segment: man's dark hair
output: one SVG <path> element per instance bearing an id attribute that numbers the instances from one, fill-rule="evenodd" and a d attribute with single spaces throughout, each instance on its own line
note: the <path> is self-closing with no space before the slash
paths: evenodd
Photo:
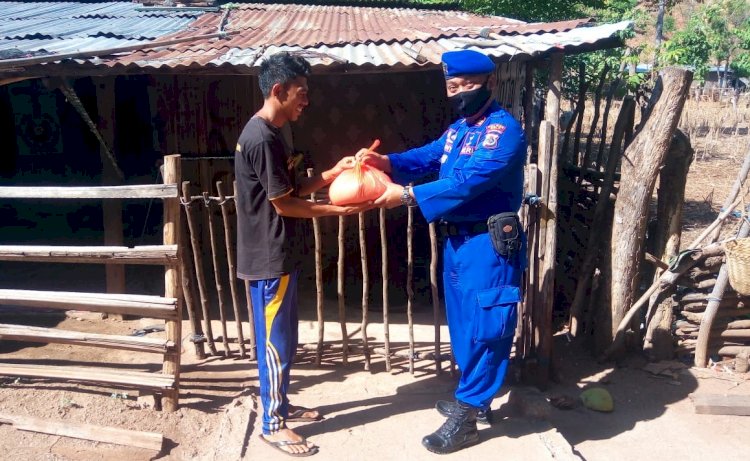
<path id="1" fill-rule="evenodd" d="M 306 77 L 310 74 L 311 68 L 308 62 L 303 58 L 298 56 L 294 56 L 287 52 L 281 52 L 271 56 L 260 64 L 259 83 L 260 89 L 264 98 L 269 98 L 273 85 L 277 83 L 285 85 L 299 76 Z"/>

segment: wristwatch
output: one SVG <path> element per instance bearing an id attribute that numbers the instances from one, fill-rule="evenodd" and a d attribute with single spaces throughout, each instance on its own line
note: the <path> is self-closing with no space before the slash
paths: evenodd
<path id="1" fill-rule="evenodd" d="M 408 207 L 412 207 L 416 206 L 416 202 L 415 198 L 411 195 L 412 187 L 408 185 L 404 187 L 403 192 L 401 196 L 401 203 Z"/>

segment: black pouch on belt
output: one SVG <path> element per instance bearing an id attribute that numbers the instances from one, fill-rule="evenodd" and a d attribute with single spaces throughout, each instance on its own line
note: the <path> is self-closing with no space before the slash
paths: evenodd
<path id="1" fill-rule="evenodd" d="M 520 248 L 521 244 L 520 227 L 520 222 L 515 212 L 507 212 L 489 216 L 487 223 L 489 235 L 496 252 L 502 256 L 509 257 L 516 253 Z"/>

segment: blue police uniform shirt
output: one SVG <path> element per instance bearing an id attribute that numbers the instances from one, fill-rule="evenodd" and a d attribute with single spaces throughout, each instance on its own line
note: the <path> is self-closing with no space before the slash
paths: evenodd
<path id="1" fill-rule="evenodd" d="M 483 222 L 490 216 L 502 212 L 517 211 L 521 205 L 524 179 L 523 167 L 526 157 L 526 142 L 523 130 L 517 120 L 494 101 L 483 115 L 469 126 L 463 118 L 453 123 L 439 139 L 424 146 L 396 154 L 389 154 L 393 181 L 403 185 L 417 181 L 439 169 L 439 178 L 434 181 L 414 186 L 413 193 L 420 210 L 428 222 L 442 220 L 456 224 Z"/>

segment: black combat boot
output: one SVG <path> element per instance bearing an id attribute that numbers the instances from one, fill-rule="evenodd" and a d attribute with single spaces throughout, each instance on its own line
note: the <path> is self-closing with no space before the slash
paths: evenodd
<path id="1" fill-rule="evenodd" d="M 439 413 L 443 416 L 448 417 L 456 411 L 457 402 L 438 400 L 435 407 Z M 486 410 L 477 410 L 477 424 L 490 425 L 494 422 L 492 412 L 490 408 Z"/>
<path id="2" fill-rule="evenodd" d="M 457 400 L 455 410 L 437 431 L 423 438 L 422 443 L 429 451 L 440 454 L 447 454 L 477 443 L 479 439 L 476 422 L 477 409 Z"/>

